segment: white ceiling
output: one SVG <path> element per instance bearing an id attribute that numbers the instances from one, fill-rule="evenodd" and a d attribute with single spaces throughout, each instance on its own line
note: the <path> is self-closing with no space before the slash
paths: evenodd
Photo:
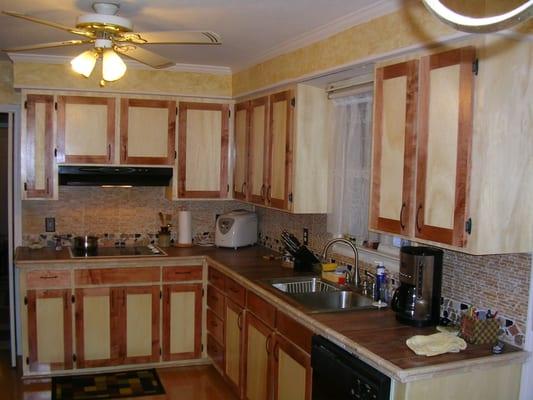
<path id="1" fill-rule="evenodd" d="M 402 0 L 121 0 L 119 15 L 131 19 L 136 31 L 197 30 L 211 30 L 220 34 L 224 43 L 220 46 L 151 45 L 146 47 L 180 64 L 190 64 L 220 66 L 228 67 L 235 71 L 322 38 L 379 15 L 394 11 L 400 6 Z M 0 10 L 15 11 L 69 26 L 74 26 L 76 18 L 81 14 L 93 12 L 91 6 L 94 0 L 0 0 Z M 80 37 L 53 28 L 0 14 L 0 48 L 72 39 Z M 83 49 L 82 45 L 68 48 L 40 50 L 32 52 L 34 54 L 72 56 L 79 54 Z"/>

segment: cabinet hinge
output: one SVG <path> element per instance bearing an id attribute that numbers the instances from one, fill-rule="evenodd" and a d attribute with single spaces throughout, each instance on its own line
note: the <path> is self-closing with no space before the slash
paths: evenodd
<path id="1" fill-rule="evenodd" d="M 75 295 L 72 295 L 71 298 L 71 302 L 74 303 L 75 303 Z"/>
<path id="2" fill-rule="evenodd" d="M 29 190 L 27 188 L 27 182 L 24 182 L 24 191 L 25 191 Z"/>
<path id="3" fill-rule="evenodd" d="M 26 361 L 25 359 L 26 362 L 26 365 L 29 365 L 29 357 L 26 357 Z"/>
<path id="4" fill-rule="evenodd" d="M 76 354 L 73 354 L 72 356 L 73 362 L 76 362 L 77 361 L 77 357 Z"/>
<path id="5" fill-rule="evenodd" d="M 292 107 L 295 107 L 296 103 L 295 97 L 292 98 L 290 103 Z"/>
<path id="6" fill-rule="evenodd" d="M 293 202 L 293 194 L 291 193 L 289 193 L 288 200 L 289 202 Z"/>
<path id="7" fill-rule="evenodd" d="M 57 110 L 58 108 L 58 104 L 56 101 L 54 104 L 54 109 Z"/>
<path id="8" fill-rule="evenodd" d="M 479 67 L 479 59 L 477 58 L 473 61 L 472 66 L 472 71 L 474 75 L 478 75 Z"/>
<path id="9" fill-rule="evenodd" d="M 24 108 L 27 109 L 27 101 L 24 101 Z"/>
<path id="10" fill-rule="evenodd" d="M 470 218 L 468 218 L 465 223 L 465 229 L 466 233 L 470 235 L 472 231 L 472 219 Z"/>
<path id="11" fill-rule="evenodd" d="M 24 305 L 27 305 L 28 303 L 28 299 L 26 295 L 24 298 Z"/>

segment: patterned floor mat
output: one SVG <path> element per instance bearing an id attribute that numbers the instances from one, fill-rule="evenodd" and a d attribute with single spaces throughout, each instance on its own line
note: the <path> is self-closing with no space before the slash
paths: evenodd
<path id="1" fill-rule="evenodd" d="M 91 375 L 85 375 L 54 377 L 52 379 L 52 400 L 80 400 L 103 399 L 114 399 L 156 395 L 165 394 L 165 391 L 160 381 L 157 373 L 155 369 L 150 370 L 132 371 Z"/>

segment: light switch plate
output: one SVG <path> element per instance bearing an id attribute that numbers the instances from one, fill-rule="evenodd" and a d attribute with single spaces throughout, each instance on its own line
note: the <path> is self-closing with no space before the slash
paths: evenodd
<path id="1" fill-rule="evenodd" d="M 53 217 L 46 217 L 45 220 L 45 231 L 48 232 L 55 232 L 55 218 Z"/>

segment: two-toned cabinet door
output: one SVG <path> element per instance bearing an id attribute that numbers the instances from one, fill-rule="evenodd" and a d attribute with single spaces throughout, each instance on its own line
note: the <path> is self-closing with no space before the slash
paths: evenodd
<path id="1" fill-rule="evenodd" d="M 245 366 L 244 389 L 245 399 L 250 400 L 266 400 L 270 399 L 272 394 L 271 385 L 272 380 L 271 373 L 271 358 L 273 346 L 274 331 L 249 312 L 246 317 L 245 328 Z"/>
<path id="2" fill-rule="evenodd" d="M 240 396 L 242 388 L 242 372 L 243 365 L 242 361 L 243 349 L 243 342 L 244 336 L 243 332 L 244 314 L 244 309 L 240 306 L 226 298 L 225 317 L 225 374 L 228 381 L 236 393 Z"/>
<path id="3" fill-rule="evenodd" d="M 274 342 L 273 357 L 273 388 L 275 400 L 311 400 L 312 372 L 310 356 L 297 346 L 280 335 L 276 335 Z"/>
<path id="4" fill-rule="evenodd" d="M 420 64 L 420 102 L 418 144 L 416 191 L 415 237 L 462 247 L 464 242 L 469 185 L 470 157 L 472 141 L 474 72 L 471 67 L 475 59 L 475 50 L 472 46 L 422 57 Z"/>
<path id="5" fill-rule="evenodd" d="M 23 120 L 23 132 L 21 158 L 21 163 L 23 174 L 23 199 L 42 198 L 49 198 L 53 197 L 53 165 L 54 161 L 53 138 L 54 98 L 50 95 L 33 95 L 29 94 L 26 98 L 25 105 L 25 117 Z"/>
<path id="6" fill-rule="evenodd" d="M 183 198 L 226 198 L 229 192 L 228 181 L 229 109 L 228 104 L 180 102 L 178 111 L 179 115 L 178 136 L 178 197 Z"/>
<path id="7" fill-rule="evenodd" d="M 259 204 L 265 204 L 266 200 L 267 180 L 268 155 L 267 151 L 268 147 L 268 127 L 269 105 L 268 96 L 251 100 L 250 107 L 250 124 L 249 145 L 248 190 L 249 200 L 254 203 Z"/>
<path id="8" fill-rule="evenodd" d="M 75 324 L 77 368 L 85 368 L 100 367 L 118 365 L 121 361 L 121 353 L 120 320 L 122 299 L 120 290 L 116 288 L 103 287 L 95 288 L 79 288 L 75 290 L 76 301 L 75 306 Z"/>
<path id="9" fill-rule="evenodd" d="M 235 199 L 247 200 L 248 186 L 249 142 L 250 114 L 250 101 L 235 104 L 235 130 L 234 140 L 235 154 L 233 181 L 233 195 Z"/>
<path id="10" fill-rule="evenodd" d="M 183 360 L 200 358 L 201 354 L 202 328 L 202 286 L 199 282 L 194 284 L 169 284 L 163 286 L 163 310 L 162 327 L 163 331 L 162 354 L 163 361 Z"/>
<path id="11" fill-rule="evenodd" d="M 373 147 L 371 198 L 370 217 L 370 228 L 387 232 L 408 235 L 412 233 L 412 214 L 415 171 L 418 73 L 418 60 L 376 68 L 374 111 Z"/>
<path id="12" fill-rule="evenodd" d="M 168 100 L 137 99 L 123 98 L 121 102 L 120 121 L 120 159 L 122 164 L 173 165 L 176 157 L 175 148 L 176 114 L 176 102 Z"/>
<path id="13" fill-rule="evenodd" d="M 115 118 L 115 98 L 108 97 L 67 96 L 58 96 L 57 143 L 57 163 L 110 164 L 114 162 Z"/>
<path id="14" fill-rule="evenodd" d="M 283 91 L 269 96 L 269 125 L 268 146 L 267 181 L 265 193 L 266 200 L 266 204 L 273 207 L 281 209 L 289 209 L 290 195 L 292 188 L 292 138 L 292 124 L 293 120 L 292 91 Z"/>
<path id="15" fill-rule="evenodd" d="M 59 370 L 72 369 L 73 365 L 72 322 L 72 316 L 71 289 L 44 289 L 42 290 L 28 290 L 26 299 L 27 313 L 27 341 L 28 345 L 27 360 L 31 372 L 48 372 L 52 370 Z"/>

